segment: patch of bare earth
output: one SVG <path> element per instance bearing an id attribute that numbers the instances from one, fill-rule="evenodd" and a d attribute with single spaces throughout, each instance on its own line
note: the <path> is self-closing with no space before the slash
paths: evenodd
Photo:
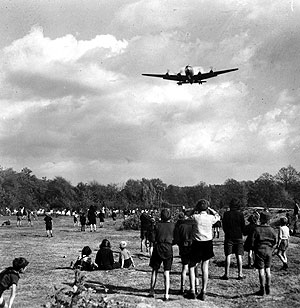
<path id="1" fill-rule="evenodd" d="M 103 271 L 85 272 L 85 286 L 91 290 L 94 298 L 104 299 L 109 307 L 173 307 L 239 307 L 243 308 L 262 307 L 299 307 L 300 295 L 299 277 L 300 272 L 299 249 L 300 237 L 291 237 L 290 246 L 288 251 L 289 267 L 287 271 L 280 271 L 282 265 L 276 255 L 273 259 L 272 272 L 272 286 L 271 295 L 260 297 L 253 294 L 259 289 L 258 274 L 254 269 L 244 269 L 245 280 L 237 280 L 236 262 L 234 256 L 229 280 L 225 281 L 218 279 L 224 272 L 223 235 L 214 241 L 215 256 L 210 263 L 210 277 L 206 301 L 188 300 L 176 294 L 180 285 L 180 276 L 181 266 L 177 247 L 174 245 L 174 263 L 171 275 L 171 284 L 170 301 L 166 302 L 162 301 L 164 291 L 162 270 L 159 274 L 156 289 L 156 295 L 154 299 L 147 297 L 149 289 L 151 270 L 147 253 L 140 253 L 140 246 L 139 231 L 117 231 L 122 220 L 113 221 L 108 218 L 103 227 L 95 232 L 81 232 L 73 226 L 71 217 L 62 217 L 54 218 L 54 238 L 46 238 L 42 217 L 29 228 L 23 220 L 24 227 L 16 228 L 15 217 L 11 217 L 13 225 L 0 228 L 0 246 L 1 270 L 10 265 L 14 257 L 23 256 L 30 261 L 28 269 L 19 282 L 18 292 L 14 307 L 18 308 L 32 308 L 41 307 L 51 300 L 56 288 L 60 289 L 71 290 L 74 280 L 74 272 L 69 266 L 71 261 L 75 260 L 83 246 L 88 245 L 92 248 L 94 258 L 102 240 L 106 238 L 110 240 L 117 261 L 118 245 L 121 240 L 127 240 L 129 249 L 134 257 L 136 267 L 132 269 L 119 269 L 111 271 Z M 8 218 L 1 216 L 0 223 Z M 5 297 L 9 297 L 9 292 L 5 292 Z M 246 264 L 246 254 L 244 260 Z"/>

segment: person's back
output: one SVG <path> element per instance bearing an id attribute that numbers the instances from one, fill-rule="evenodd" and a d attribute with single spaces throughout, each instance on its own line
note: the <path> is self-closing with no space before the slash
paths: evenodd
<path id="1" fill-rule="evenodd" d="M 179 220 L 175 226 L 174 235 L 174 240 L 176 244 L 180 247 L 185 246 L 189 246 L 192 244 L 193 238 L 193 230 L 194 220 L 193 220 L 189 218 Z"/>
<path id="2" fill-rule="evenodd" d="M 235 240 L 236 239 L 242 239 L 245 225 L 245 222 L 244 217 L 242 212 L 241 212 L 237 209 L 232 209 L 229 211 L 224 213 L 223 219 L 222 222 L 223 226 L 223 230 L 225 234 L 225 239 Z"/>
<path id="3" fill-rule="evenodd" d="M 272 248 L 276 243 L 276 234 L 274 230 L 270 225 L 264 225 L 257 225 L 253 233 L 252 239 L 252 243 L 254 251 L 256 251 L 261 248 L 265 247 L 269 247 Z"/>
<path id="4" fill-rule="evenodd" d="M 95 263 L 97 264 L 99 269 L 104 270 L 109 270 L 113 269 L 114 264 L 113 251 L 112 253 L 110 242 L 106 239 L 104 239 L 101 244 L 99 249 L 96 255 Z"/>

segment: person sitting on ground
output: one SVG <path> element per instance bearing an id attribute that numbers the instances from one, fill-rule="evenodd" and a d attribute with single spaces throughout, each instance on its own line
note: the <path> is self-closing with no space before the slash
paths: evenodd
<path id="1" fill-rule="evenodd" d="M 135 267 L 135 265 L 132 257 L 129 251 L 126 247 L 127 247 L 127 245 L 126 241 L 121 241 L 119 246 L 121 251 L 120 250 L 119 257 L 120 268 L 126 268 Z"/>
<path id="2" fill-rule="evenodd" d="M 81 256 L 79 256 L 72 267 L 74 269 L 78 269 L 84 271 L 92 271 L 96 269 L 97 269 L 97 265 L 93 262 L 92 261 L 91 257 L 92 251 L 90 247 L 88 246 L 84 246 L 81 252 Z"/>
<path id="3" fill-rule="evenodd" d="M 111 249 L 111 245 L 109 240 L 105 239 L 104 239 L 100 245 L 99 248 L 100 248 L 97 253 L 96 256 L 95 262 L 97 265 L 99 270 L 112 270 L 115 266 L 114 260 L 113 253 Z"/>
<path id="4" fill-rule="evenodd" d="M 170 276 L 170 271 L 172 266 L 173 258 L 173 247 L 174 233 L 175 223 L 170 222 L 171 218 L 171 214 L 170 210 L 166 208 L 161 211 L 161 221 L 156 224 L 154 231 L 154 236 L 155 240 L 152 254 L 150 260 L 150 264 L 149 264 L 152 269 L 150 288 L 149 297 L 154 297 L 155 295 L 154 290 L 156 283 L 158 272 L 162 262 L 164 267 L 164 279 L 165 291 L 164 300 L 169 300 Z"/>
<path id="5" fill-rule="evenodd" d="M 25 258 L 21 257 L 13 259 L 13 266 L 7 268 L 0 273 L 0 307 L 3 308 L 11 308 L 13 304 L 17 291 L 17 285 L 20 277 L 19 273 L 24 273 L 29 263 Z M 8 304 L 5 303 L 4 297 L 3 295 L 4 291 L 10 289 L 11 287 L 11 292 L 10 297 L 8 301 Z"/>
<path id="6" fill-rule="evenodd" d="M 2 223 L 2 226 L 7 226 L 11 225 L 11 223 L 9 219 L 5 221 Z"/>
<path id="7" fill-rule="evenodd" d="M 254 252 L 255 256 L 254 261 L 254 266 L 257 270 L 258 268 L 260 286 L 260 290 L 254 294 L 262 296 L 266 293 L 267 295 L 270 294 L 271 276 L 272 250 L 276 243 L 276 235 L 275 230 L 268 224 L 271 218 L 271 214 L 268 212 L 262 212 L 260 215 L 260 225 L 257 225 L 253 233 L 252 238 L 252 245 Z"/>
<path id="8" fill-rule="evenodd" d="M 280 220 L 280 225 L 278 233 L 277 250 L 277 256 L 279 257 L 283 264 L 282 270 L 287 270 L 288 268 L 287 257 L 286 252 L 288 247 L 290 234 L 289 233 L 289 229 L 287 225 L 287 218 L 285 217 L 281 217 Z"/>

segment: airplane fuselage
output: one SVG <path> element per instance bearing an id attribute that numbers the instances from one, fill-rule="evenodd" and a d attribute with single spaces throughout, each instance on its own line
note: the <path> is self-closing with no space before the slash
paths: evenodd
<path id="1" fill-rule="evenodd" d="M 193 81 L 194 71 L 192 67 L 189 65 L 188 64 L 185 68 L 185 74 L 190 84 L 191 83 L 192 85 Z"/>

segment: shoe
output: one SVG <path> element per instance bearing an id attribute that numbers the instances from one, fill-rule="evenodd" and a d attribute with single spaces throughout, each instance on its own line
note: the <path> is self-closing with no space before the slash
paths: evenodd
<path id="1" fill-rule="evenodd" d="M 206 296 L 205 292 L 201 291 L 197 297 L 198 300 L 204 301 Z"/>
<path id="2" fill-rule="evenodd" d="M 228 280 L 229 279 L 228 276 L 224 275 L 219 278 L 222 280 Z"/>
<path id="3" fill-rule="evenodd" d="M 196 294 L 193 292 L 188 292 L 184 297 L 187 299 L 192 299 L 192 300 L 196 299 Z"/>
<path id="4" fill-rule="evenodd" d="M 169 297 L 164 296 L 163 301 L 169 301 Z"/>
<path id="5" fill-rule="evenodd" d="M 237 280 L 244 280 L 245 278 L 245 276 L 238 276 Z"/>
<path id="6" fill-rule="evenodd" d="M 255 295 L 260 296 L 264 296 L 265 290 L 264 292 L 264 288 L 260 288 L 260 290 L 255 293 Z"/>
<path id="7" fill-rule="evenodd" d="M 155 297 L 155 293 L 154 290 L 150 290 L 149 295 L 148 293 L 148 297 L 153 298 Z"/>
<path id="8" fill-rule="evenodd" d="M 271 286 L 267 285 L 265 287 L 265 292 L 268 296 L 270 293 L 270 287 Z"/>

